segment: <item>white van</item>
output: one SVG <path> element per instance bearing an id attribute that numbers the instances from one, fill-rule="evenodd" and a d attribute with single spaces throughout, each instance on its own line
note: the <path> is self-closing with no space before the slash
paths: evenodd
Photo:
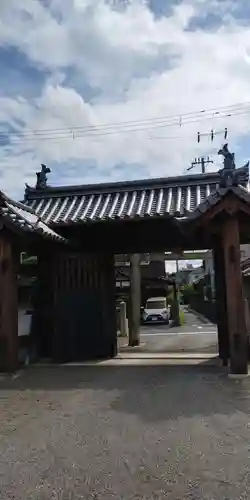
<path id="1" fill-rule="evenodd" d="M 156 322 L 168 324 L 169 322 L 170 317 L 170 313 L 167 305 L 167 301 L 166 297 L 151 297 L 146 301 L 146 305 L 143 314 L 143 322 L 146 323 Z"/>

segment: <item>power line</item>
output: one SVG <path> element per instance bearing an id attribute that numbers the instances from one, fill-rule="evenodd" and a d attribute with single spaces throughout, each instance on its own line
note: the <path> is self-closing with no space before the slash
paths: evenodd
<path id="1" fill-rule="evenodd" d="M 211 142 L 213 142 L 214 136 L 221 135 L 223 134 L 225 140 L 227 138 L 228 132 L 227 128 L 225 128 L 221 130 L 215 130 L 211 131 L 208 133 L 198 133 L 200 136 L 200 140 L 202 137 L 206 137 L 211 139 Z M 169 137 L 171 138 L 171 136 L 152 136 L 153 137 L 149 137 L 150 139 L 159 140 L 169 139 Z M 178 138 L 182 138 L 182 136 L 178 136 Z M 201 141 L 197 141 L 198 143 Z M 213 136 L 212 134 L 213 131 Z"/>
<path id="2" fill-rule="evenodd" d="M 141 131 L 167 127 L 174 127 L 179 126 L 179 121 L 175 120 L 161 120 L 159 119 L 151 123 L 145 123 L 138 124 L 128 127 L 128 125 L 119 128 L 111 127 L 111 126 L 101 129 L 94 127 L 69 128 L 64 130 L 52 130 L 51 132 L 47 131 L 39 134 L 35 133 L 9 133 L 9 135 L 26 139 L 40 139 L 47 138 L 49 132 L 49 136 L 60 137 L 64 137 L 65 134 L 70 135 L 73 139 L 77 136 L 82 135 L 106 135 L 117 133 L 123 133 Z M 248 108 L 244 108 L 236 109 L 224 115 L 218 114 L 210 116 L 203 115 L 201 118 L 193 116 L 189 119 L 182 120 L 182 126 L 191 123 L 195 123 L 206 120 L 210 120 L 216 118 L 223 118 L 237 115 L 238 114 L 243 114 L 250 111 L 250 107 Z M 0 138 L 2 134 L 5 138 L 7 133 L 1 134 L 0 132 Z M 226 113 L 225 109 L 224 113 Z"/>
<path id="3" fill-rule="evenodd" d="M 221 117 L 221 113 L 230 113 L 225 116 L 235 115 L 237 112 L 244 113 L 248 105 L 250 108 L 250 102 L 245 102 L 245 103 L 215 108 L 208 110 L 204 110 L 177 115 L 164 116 L 156 118 L 152 118 L 122 122 L 115 122 L 107 124 L 99 125 L 72 127 L 62 128 L 29 130 L 12 132 L 0 132 L 0 137 L 12 136 L 16 137 L 21 137 L 28 139 L 47 138 L 48 134 L 50 135 L 60 136 L 65 133 L 70 134 L 74 139 L 74 133 L 83 134 L 85 135 L 90 134 L 100 135 L 105 133 L 110 134 L 122 132 L 138 131 L 163 127 L 168 126 L 179 126 L 181 127 L 187 123 L 194 123 L 198 121 L 201 116 L 201 120 L 206 119 L 211 119 Z M 205 116 L 209 114 L 212 116 Z M 144 125 L 147 127 L 142 127 Z"/>
<path id="4" fill-rule="evenodd" d="M 27 144 L 39 141 L 50 141 L 50 143 L 56 142 L 60 142 L 64 140 L 75 140 L 87 138 L 95 138 L 115 135 L 118 134 L 128 134 L 138 132 L 155 130 L 156 129 L 176 127 L 176 124 L 168 123 L 164 123 L 162 124 L 156 125 L 149 127 L 133 128 L 125 130 L 117 130 L 100 132 L 96 133 L 90 132 L 80 132 L 76 135 L 75 133 L 73 137 L 70 131 L 65 135 L 44 136 L 22 137 L 13 136 L 11 144 L 18 144 L 16 145 Z M 233 112 L 229 114 L 225 115 L 216 115 L 215 119 L 224 118 L 228 118 L 242 115 L 250 113 L 250 107 L 248 110 Z M 187 120 L 184 125 L 211 120 L 211 117 L 204 117 L 201 119 Z M 150 140 L 171 139 L 171 136 L 163 136 L 161 137 L 149 137 Z M 178 138 L 182 138 L 180 135 Z M 5 139 L 7 136 L 5 134 Z"/>
<path id="5" fill-rule="evenodd" d="M 209 137 L 211 140 L 212 143 L 216 135 L 221 134 L 223 133 L 224 137 L 224 141 L 225 140 L 227 139 L 228 131 L 227 127 L 222 131 L 216 131 L 213 129 L 208 133 L 202 133 L 198 132 L 197 135 L 197 142 L 200 143 L 201 137 L 206 136 L 204 137 Z"/>

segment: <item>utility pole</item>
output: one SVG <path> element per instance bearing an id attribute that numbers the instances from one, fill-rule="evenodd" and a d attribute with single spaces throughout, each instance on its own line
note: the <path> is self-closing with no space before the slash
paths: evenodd
<path id="1" fill-rule="evenodd" d="M 201 165 L 201 170 L 203 175 L 204 174 L 206 173 L 206 168 L 205 168 L 207 164 L 212 163 L 213 163 L 213 159 L 212 161 L 209 157 L 209 155 L 206 160 L 205 157 L 197 158 L 192 162 L 190 167 L 187 170 L 189 171 L 195 167 L 195 166 L 200 165 Z"/>

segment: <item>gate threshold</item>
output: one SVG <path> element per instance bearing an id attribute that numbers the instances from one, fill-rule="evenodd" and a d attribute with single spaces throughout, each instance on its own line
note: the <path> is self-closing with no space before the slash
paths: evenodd
<path id="1" fill-rule="evenodd" d="M 218 358 L 217 354 L 213 353 L 194 353 L 190 352 L 186 353 L 173 352 L 165 353 L 154 353 L 146 352 L 148 353 L 138 352 L 126 352 L 122 353 L 120 352 L 115 359 L 171 359 L 209 359 Z"/>
<path id="2" fill-rule="evenodd" d="M 213 365 L 220 365 L 221 362 L 217 356 L 213 354 L 195 353 L 184 354 L 178 353 L 171 353 L 167 354 L 163 353 L 126 353 L 122 354 L 119 354 L 114 358 L 106 360 L 98 360 L 67 363 L 59 366 L 130 366 L 163 365 L 197 365 L 206 362 Z"/>

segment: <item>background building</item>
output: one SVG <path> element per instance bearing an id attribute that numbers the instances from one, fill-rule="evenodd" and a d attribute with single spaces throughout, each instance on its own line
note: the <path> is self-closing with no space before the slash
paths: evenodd
<path id="1" fill-rule="evenodd" d="M 166 296 L 168 288 L 168 281 L 165 266 L 165 258 L 164 253 L 153 253 L 149 254 L 142 254 L 140 267 L 141 277 L 141 303 L 143 306 L 148 298 L 154 296 Z M 129 255 L 125 254 L 120 254 L 115 257 L 116 289 L 116 295 L 118 300 L 122 299 L 127 301 L 130 289 L 130 266 Z"/>

